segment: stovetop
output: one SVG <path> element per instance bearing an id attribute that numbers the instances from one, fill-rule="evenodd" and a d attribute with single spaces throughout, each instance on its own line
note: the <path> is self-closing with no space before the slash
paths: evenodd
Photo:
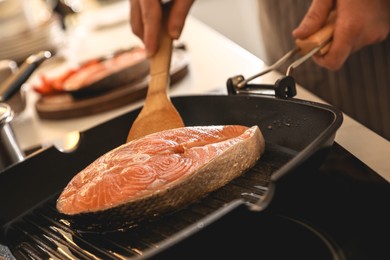
<path id="1" fill-rule="evenodd" d="M 326 159 L 318 170 L 296 174 L 292 178 L 277 184 L 275 196 L 267 209 L 261 212 L 251 212 L 243 207 L 238 208 L 215 223 L 157 256 L 156 259 L 178 259 L 190 255 L 197 259 L 213 252 L 219 259 L 236 257 L 242 259 L 351 259 L 355 260 L 390 259 L 389 239 L 390 229 L 390 184 L 380 176 L 339 145 L 335 143 Z"/>
<path id="2" fill-rule="evenodd" d="M 310 223 L 329 237 L 343 253 L 346 259 L 390 259 L 389 242 L 388 238 L 390 233 L 390 212 L 389 208 L 390 192 L 390 184 L 351 154 L 336 143 L 325 161 L 317 172 L 310 172 L 293 179 L 294 183 L 285 183 L 279 190 L 279 197 L 276 197 L 270 211 L 289 216 Z"/>
<path id="3" fill-rule="evenodd" d="M 159 246 L 165 250 L 151 250 L 159 253 L 150 255 L 149 259 L 206 259 L 214 258 L 223 259 L 303 259 L 346 260 L 390 259 L 390 252 L 387 238 L 390 233 L 390 215 L 389 211 L 390 187 L 389 183 L 336 143 L 330 149 L 329 153 L 318 170 L 304 170 L 300 168 L 277 181 L 275 195 L 270 204 L 264 211 L 250 211 L 246 204 L 241 204 L 225 213 L 210 224 L 198 227 L 198 231 L 194 233 L 186 233 L 175 242 L 169 241 L 170 247 Z M 92 237 L 84 241 L 94 241 L 98 244 L 110 243 L 110 234 L 103 237 L 104 241 Z M 55 246 L 62 240 L 53 239 Z M 72 242 L 82 243 L 75 237 Z M 0 248 L 0 257 L 6 255 L 1 252 L 4 248 Z M 116 255 L 110 253 L 110 258 L 115 259 Z M 34 240 L 34 233 L 30 233 L 30 238 Z M 26 249 L 23 244 L 16 246 Z M 123 237 L 131 234 L 124 232 Z M 30 217 L 25 219 L 31 221 Z"/>

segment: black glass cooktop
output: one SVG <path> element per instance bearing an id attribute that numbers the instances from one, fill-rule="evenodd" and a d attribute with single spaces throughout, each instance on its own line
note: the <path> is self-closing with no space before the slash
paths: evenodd
<path id="1" fill-rule="evenodd" d="M 181 237 L 179 241 L 151 256 L 150 259 L 278 259 L 354 260 L 390 259 L 389 239 L 390 235 L 390 183 L 381 177 L 339 145 L 335 143 L 330 149 L 329 153 L 319 168 L 300 168 L 280 179 L 276 184 L 275 195 L 270 204 L 265 210 L 256 212 L 250 210 L 244 203 L 240 205 L 222 216 L 209 225 L 199 227 L 199 231 L 185 237 Z M 14 259 L 6 247 L 0 245 L 0 257 Z M 59 247 L 58 241 L 54 239 L 52 244 Z M 108 241 L 111 237 L 107 236 L 103 239 Z M 35 236 L 31 233 L 30 238 L 34 240 Z M 116 259 L 116 255 L 111 255 L 111 259 Z M 20 247 L 25 249 L 23 242 Z M 105 242 L 94 241 L 99 244 Z"/>
<path id="2" fill-rule="evenodd" d="M 293 178 L 277 184 L 276 194 L 269 207 L 264 212 L 251 212 L 244 206 L 238 208 L 196 234 L 186 239 L 158 255 L 155 259 L 183 259 L 190 256 L 197 260 L 212 255 L 221 259 L 351 259 L 355 260 L 390 259 L 390 209 L 390 184 L 347 151 L 336 143 L 332 147 L 329 155 L 321 166 L 319 170 L 295 174 Z"/>

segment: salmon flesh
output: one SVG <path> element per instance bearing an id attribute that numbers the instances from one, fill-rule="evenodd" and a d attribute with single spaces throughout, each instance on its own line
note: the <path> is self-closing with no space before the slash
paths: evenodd
<path id="1" fill-rule="evenodd" d="M 145 136 L 122 145 L 108 152 L 100 157 L 74 176 L 59 196 L 56 206 L 58 211 L 63 214 L 76 217 L 76 219 L 88 219 L 85 223 L 93 226 L 95 221 L 99 223 L 97 227 L 109 226 L 113 228 L 120 228 L 144 219 L 157 216 L 173 211 L 199 199 L 211 192 L 225 185 L 233 179 L 241 175 L 253 166 L 261 156 L 265 148 L 264 138 L 258 126 L 222 125 L 220 126 L 206 126 L 186 127 L 167 130 Z"/>

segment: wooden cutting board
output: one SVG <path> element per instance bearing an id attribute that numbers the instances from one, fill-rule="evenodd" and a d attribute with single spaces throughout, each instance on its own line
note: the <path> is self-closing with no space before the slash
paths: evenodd
<path id="1" fill-rule="evenodd" d="M 149 80 L 149 75 L 143 79 L 127 85 L 120 86 L 100 94 L 82 98 L 76 98 L 69 94 L 59 94 L 51 96 L 41 96 L 37 101 L 35 106 L 38 116 L 43 119 L 57 120 L 75 118 L 96 114 L 117 108 L 145 98 Z M 173 52 L 170 73 L 171 86 L 174 87 L 174 84 L 183 78 L 188 72 L 188 59 L 186 51 L 182 49 L 175 49 Z"/>

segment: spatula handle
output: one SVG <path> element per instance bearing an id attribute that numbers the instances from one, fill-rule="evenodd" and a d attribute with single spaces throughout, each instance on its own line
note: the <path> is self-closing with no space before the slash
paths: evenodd
<path id="1" fill-rule="evenodd" d="M 165 3 L 162 7 L 162 21 L 160 33 L 160 37 L 159 46 L 157 52 L 151 57 L 150 62 L 150 74 L 151 78 L 158 78 L 160 82 L 155 84 L 151 82 L 151 86 L 148 88 L 161 87 L 164 91 L 169 85 L 169 76 L 170 66 L 172 54 L 172 39 L 168 33 L 166 26 L 166 22 L 168 14 L 168 10 L 169 6 Z"/>
<path id="2" fill-rule="evenodd" d="M 299 48 L 302 55 L 303 55 L 309 52 L 315 48 L 320 46 L 331 39 L 333 35 L 335 18 L 336 17 L 335 13 L 332 13 L 329 17 L 329 18 L 326 24 L 318 31 L 305 39 L 297 39 L 295 43 Z M 317 52 L 322 55 L 326 53 L 329 49 L 331 43 L 329 42 Z"/>

